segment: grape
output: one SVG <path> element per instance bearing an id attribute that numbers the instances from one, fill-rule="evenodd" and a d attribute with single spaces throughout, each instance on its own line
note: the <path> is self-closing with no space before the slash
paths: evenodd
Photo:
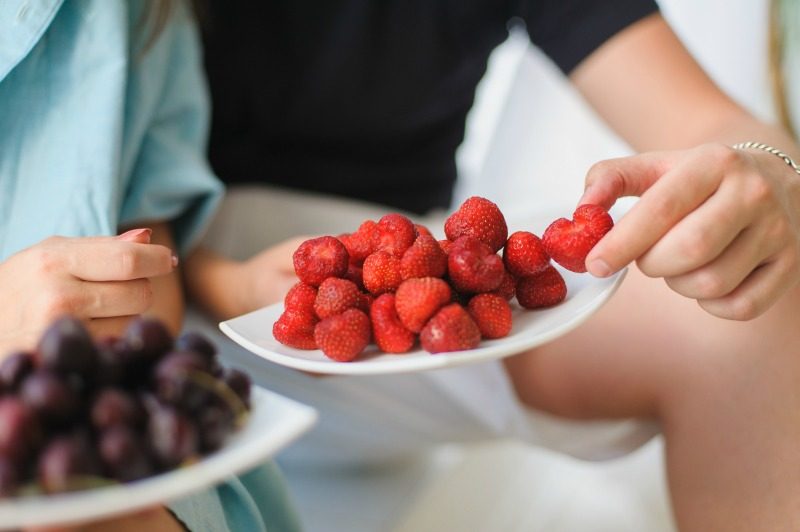
<path id="1" fill-rule="evenodd" d="M 39 459 L 38 466 L 38 475 L 41 486 L 47 492 L 59 492 L 68 491 L 76 487 L 74 483 L 81 477 L 92 477 L 100 475 L 100 470 L 95 451 L 84 434 L 77 433 L 61 436 L 54 439 L 46 446 Z"/>
<path id="2" fill-rule="evenodd" d="M 99 455 L 106 469 L 112 477 L 123 482 L 127 482 L 140 479 L 153 474 L 153 466 L 145 449 L 134 431 L 127 427 L 118 425 L 105 430 L 100 436 L 98 442 Z"/>
<path id="3" fill-rule="evenodd" d="M 9 496 L 13 494 L 16 490 L 20 479 L 18 469 L 14 460 L 0 455 L 0 497 Z"/>
<path id="4" fill-rule="evenodd" d="M 201 448 L 203 452 L 211 452 L 220 448 L 228 434 L 233 431 L 235 419 L 231 410 L 223 405 L 209 407 L 200 412 L 198 422 L 199 426 L 200 442 Z"/>
<path id="5" fill-rule="evenodd" d="M 95 372 L 95 382 L 99 385 L 115 386 L 122 383 L 125 375 L 125 365 L 129 358 L 125 343 L 117 338 L 111 337 L 106 337 L 97 342 L 97 355 L 98 366 Z"/>
<path id="6" fill-rule="evenodd" d="M 91 424 L 98 430 L 107 429 L 115 425 L 125 425 L 133 428 L 141 423 L 143 416 L 142 409 L 134 398 L 124 391 L 116 388 L 104 388 L 97 393 L 91 407 L 90 414 Z"/>
<path id="7" fill-rule="evenodd" d="M 63 426 L 73 420 L 80 407 L 80 398 L 67 383 L 67 382 L 51 371 L 45 370 L 37 370 L 26 378 L 21 384 L 19 395 L 24 402 L 38 413 L 42 420 L 52 425 Z"/>
<path id="8" fill-rule="evenodd" d="M 0 455 L 12 460 L 19 462 L 23 461 L 34 449 L 33 448 L 37 442 L 40 432 L 38 420 L 33 410 L 19 399 L 12 397 L 0 398 Z"/>
<path id="9" fill-rule="evenodd" d="M 173 343 L 172 336 L 164 325 L 156 319 L 143 317 L 144 318 L 138 318 L 131 323 L 125 333 L 124 340 L 132 352 L 134 356 L 140 359 L 147 364 L 155 362 L 163 355 L 172 348 Z"/>
<path id="10" fill-rule="evenodd" d="M 164 467 L 172 468 L 195 454 L 199 450 L 197 430 L 191 420 L 173 408 L 165 405 L 159 405 L 151 414 L 148 426 L 148 437 L 155 456 Z"/>
<path id="11" fill-rule="evenodd" d="M 244 373 L 236 369 L 230 368 L 223 373 L 223 380 L 228 387 L 233 390 L 247 408 L 250 408 L 250 392 L 251 382 L 249 377 Z"/>
<path id="12" fill-rule="evenodd" d="M 44 332 L 38 347 L 38 352 L 43 366 L 60 374 L 74 373 L 89 376 L 96 362 L 96 350 L 86 329 L 80 321 L 71 317 L 65 317 L 57 320 Z"/>
<path id="13" fill-rule="evenodd" d="M 24 352 L 18 352 L 10 355 L 5 358 L 0 365 L 0 389 L 4 389 L 7 392 L 15 392 L 22 381 L 34 368 L 34 362 L 33 357 L 30 353 Z"/>
<path id="14" fill-rule="evenodd" d="M 192 332 L 186 332 L 177 339 L 175 345 L 175 350 L 186 351 L 190 351 L 198 354 L 204 357 L 209 362 L 215 358 L 216 354 L 216 348 L 206 337 L 198 333 Z"/>
<path id="15" fill-rule="evenodd" d="M 163 401 L 171 404 L 178 405 L 190 410 L 195 410 L 207 402 L 211 393 L 206 386 L 196 381 L 199 377 L 195 374 L 202 372 L 208 374 L 208 361 L 200 355 L 185 351 L 173 351 L 159 362 L 154 371 L 154 378 L 157 396 Z"/>

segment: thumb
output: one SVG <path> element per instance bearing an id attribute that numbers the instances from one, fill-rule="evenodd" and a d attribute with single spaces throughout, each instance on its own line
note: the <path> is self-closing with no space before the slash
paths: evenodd
<path id="1" fill-rule="evenodd" d="M 584 193 L 577 205 L 594 204 L 601 206 L 607 210 L 613 206 L 617 199 L 628 196 L 640 196 L 673 166 L 673 152 L 650 152 L 638 155 L 601 161 L 592 166 L 586 176 Z"/>

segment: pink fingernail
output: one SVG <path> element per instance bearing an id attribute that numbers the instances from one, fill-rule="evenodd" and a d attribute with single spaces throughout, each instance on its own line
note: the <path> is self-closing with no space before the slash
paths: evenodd
<path id="1" fill-rule="evenodd" d="M 606 262 L 601 259 L 593 259 L 587 266 L 588 271 L 594 276 L 603 278 L 611 275 L 612 271 L 610 267 Z"/>
<path id="2" fill-rule="evenodd" d="M 140 228 L 136 229 L 133 229 L 126 232 L 115 237 L 118 239 L 129 241 L 138 239 L 142 236 L 146 234 L 148 241 L 153 229 L 147 228 Z"/>
<path id="3" fill-rule="evenodd" d="M 177 255 L 174 253 L 172 253 L 172 266 L 173 268 L 177 267 L 179 263 L 179 259 Z"/>

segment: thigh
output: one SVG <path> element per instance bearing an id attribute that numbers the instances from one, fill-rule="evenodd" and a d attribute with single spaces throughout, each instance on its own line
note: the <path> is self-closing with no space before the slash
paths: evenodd
<path id="1" fill-rule="evenodd" d="M 661 279 L 647 278 L 633 265 L 616 295 L 591 319 L 571 333 L 543 347 L 507 360 L 506 367 L 519 396 L 528 405 L 570 417 L 605 417 L 656 416 L 661 404 L 692 388 L 692 383 L 709 387 L 725 379 L 745 379 L 755 371 L 777 370 L 792 352 L 800 357 L 800 329 L 797 322 L 800 315 L 800 291 L 797 287 L 788 293 L 769 311 L 755 320 L 739 322 L 717 318 L 703 311 L 696 302 L 673 293 Z"/>

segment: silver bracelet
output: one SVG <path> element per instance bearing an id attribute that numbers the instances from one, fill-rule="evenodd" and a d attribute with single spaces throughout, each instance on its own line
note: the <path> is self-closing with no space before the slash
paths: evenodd
<path id="1" fill-rule="evenodd" d="M 732 148 L 741 150 L 748 149 L 756 149 L 765 151 L 779 157 L 797 173 L 800 174 L 800 168 L 790 156 L 774 147 L 765 144 L 752 141 L 739 143 L 732 146 Z"/>

